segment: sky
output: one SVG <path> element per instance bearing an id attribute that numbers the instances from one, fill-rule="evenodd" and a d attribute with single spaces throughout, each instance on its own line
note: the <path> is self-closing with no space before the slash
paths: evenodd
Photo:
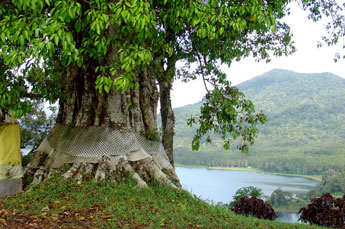
<path id="1" fill-rule="evenodd" d="M 229 68 L 224 66 L 223 70 L 227 73 L 227 78 L 235 85 L 239 84 L 254 77 L 262 74 L 276 68 L 290 70 L 301 73 L 314 73 L 329 72 L 345 78 L 345 60 L 342 59 L 335 63 L 333 59 L 336 52 L 338 52 L 343 55 L 345 54 L 343 47 L 345 41 L 343 38 L 337 46 L 317 48 L 317 42 L 321 40 L 321 36 L 327 35 L 324 28 L 325 21 L 316 23 L 307 19 L 307 12 L 304 12 L 295 2 L 290 5 L 292 13 L 283 20 L 290 25 L 293 35 L 293 39 L 297 51 L 293 54 L 287 57 L 273 57 L 269 64 L 264 61 L 257 63 L 253 58 L 249 57 L 233 63 Z M 195 103 L 201 101 L 205 93 L 205 89 L 201 80 L 197 80 L 187 83 L 183 83 L 178 81 L 174 82 L 172 94 L 172 104 L 173 108 Z"/>

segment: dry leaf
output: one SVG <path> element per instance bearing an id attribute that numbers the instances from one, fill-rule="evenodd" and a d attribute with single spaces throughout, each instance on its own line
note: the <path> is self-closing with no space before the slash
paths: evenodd
<path id="1" fill-rule="evenodd" d="M 6 220 L 1 218 L 0 217 L 0 222 L 6 225 L 7 225 L 6 222 Z"/>
<path id="2" fill-rule="evenodd" d="M 49 207 L 47 206 L 43 208 L 42 207 L 42 211 L 49 211 Z"/>

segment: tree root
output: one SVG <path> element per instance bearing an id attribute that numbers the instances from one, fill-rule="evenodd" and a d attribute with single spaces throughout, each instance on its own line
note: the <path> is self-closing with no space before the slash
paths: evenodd
<path id="1" fill-rule="evenodd" d="M 23 182 L 25 186 L 32 184 L 38 184 L 52 176 L 53 173 L 59 170 L 63 172 L 62 177 L 63 179 L 75 178 L 77 183 L 80 184 L 84 181 L 88 181 L 91 177 L 97 181 L 110 180 L 112 184 L 123 181 L 127 176 L 137 182 L 136 188 L 146 188 L 148 187 L 147 183 L 155 181 L 164 184 L 168 185 L 176 189 L 180 189 L 181 187 L 179 180 L 174 170 L 174 169 L 166 159 L 162 159 L 161 156 L 155 157 L 148 157 L 135 161 L 131 161 L 125 156 L 103 156 L 99 159 L 91 162 L 80 159 L 72 163 L 66 163 L 61 168 L 49 168 L 49 156 L 39 153 L 38 153 L 32 163 L 30 162 L 25 169 L 24 174 L 25 181 Z M 71 166 L 66 172 L 66 164 L 71 164 Z M 32 177 L 32 179 L 28 179 L 28 177 Z"/>

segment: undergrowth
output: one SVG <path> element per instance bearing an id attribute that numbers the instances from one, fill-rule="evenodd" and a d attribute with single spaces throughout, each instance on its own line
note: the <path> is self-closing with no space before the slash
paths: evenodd
<path id="1" fill-rule="evenodd" d="M 281 228 L 311 228 L 307 225 L 291 224 L 261 220 L 255 218 L 236 215 L 224 208 L 211 205 L 192 196 L 188 192 L 175 190 L 167 186 L 151 183 L 149 189 L 135 189 L 136 182 L 130 180 L 114 185 L 107 181 L 98 182 L 90 181 L 77 186 L 73 179 L 63 180 L 60 173 L 55 176 L 39 185 L 29 187 L 26 191 L 12 197 L 0 198 L 0 228 L 51 228 L 55 227 L 68 228 L 89 228 L 93 227 L 122 228 L 195 228 Z"/>

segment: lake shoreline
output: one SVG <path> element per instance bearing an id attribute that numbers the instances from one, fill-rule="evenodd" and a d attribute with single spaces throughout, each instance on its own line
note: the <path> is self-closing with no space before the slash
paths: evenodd
<path id="1" fill-rule="evenodd" d="M 288 213 L 298 213 L 299 211 L 299 209 L 275 209 L 274 207 L 274 210 L 277 214 L 277 212 Z"/>
<path id="2" fill-rule="evenodd" d="M 187 165 L 175 164 L 175 167 L 190 168 L 201 168 L 213 170 L 221 170 L 240 171 L 255 172 L 259 173 L 275 175 L 287 176 L 296 177 L 302 177 L 308 179 L 309 179 L 320 182 L 322 178 L 322 176 L 312 175 L 294 174 L 281 173 L 267 172 L 254 168 L 248 168 L 230 167 L 215 167 L 201 166 Z"/>

